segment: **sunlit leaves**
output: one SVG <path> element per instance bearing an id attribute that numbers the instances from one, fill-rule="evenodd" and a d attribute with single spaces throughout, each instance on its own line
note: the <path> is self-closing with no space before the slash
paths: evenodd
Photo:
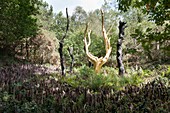
<path id="1" fill-rule="evenodd" d="M 0 22 L 0 31 L 2 31 L 3 32 L 0 37 L 4 39 L 2 40 L 7 42 L 5 43 L 9 43 L 8 44 L 21 39 L 24 38 L 35 35 L 37 30 L 36 19 L 32 16 L 36 14 L 37 14 L 37 8 L 34 7 L 36 3 L 38 6 L 38 1 L 36 0 L 10 0 L 6 1 L 2 0 L 0 3 L 1 10 L 0 11 L 0 17 L 1 15 Z"/>

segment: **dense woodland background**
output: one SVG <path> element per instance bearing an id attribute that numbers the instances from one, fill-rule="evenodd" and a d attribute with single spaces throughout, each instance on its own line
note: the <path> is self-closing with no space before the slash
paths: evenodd
<path id="1" fill-rule="evenodd" d="M 92 31 L 91 36 L 91 44 L 88 50 L 95 56 L 100 57 L 106 55 L 102 32 L 101 13 L 99 8 L 93 11 L 87 12 L 80 6 L 77 6 L 71 15 L 68 8 L 68 19 L 61 11 L 57 14 L 53 12 L 53 7 L 41 0 L 1 0 L 0 3 L 0 112 L 5 113 L 78 113 L 83 112 L 88 113 L 92 112 L 103 113 L 141 112 L 156 113 L 166 113 L 170 112 L 170 84 L 170 14 L 170 4 L 168 0 L 105 0 L 105 4 L 101 7 L 104 13 L 104 22 L 105 28 L 111 43 L 112 51 L 107 63 L 103 66 L 101 72 L 96 74 L 94 71 L 93 66 L 89 66 L 89 62 L 84 49 L 84 32 L 86 27 L 86 23 L 90 22 L 89 27 Z M 118 28 L 120 20 L 127 23 L 124 39 L 122 44 L 123 52 L 123 62 L 125 69 L 125 74 L 119 77 L 116 57 L 118 36 L 119 30 Z M 60 62 L 59 45 L 64 35 L 63 50 L 63 58 L 66 74 L 62 77 Z M 66 35 L 67 22 L 69 19 L 69 25 L 67 34 Z"/>

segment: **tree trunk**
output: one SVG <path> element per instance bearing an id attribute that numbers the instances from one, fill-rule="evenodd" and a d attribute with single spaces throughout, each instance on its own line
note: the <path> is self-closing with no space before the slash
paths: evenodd
<path id="1" fill-rule="evenodd" d="M 73 47 L 68 47 L 69 54 L 71 58 L 70 73 L 72 73 L 73 66 L 74 64 L 74 60 L 73 51 Z"/>
<path id="2" fill-rule="evenodd" d="M 34 61 L 32 62 L 36 63 L 36 54 L 37 48 L 35 46 L 37 45 L 34 45 L 34 53 L 33 51 L 34 57 Z"/>
<path id="3" fill-rule="evenodd" d="M 59 40 L 59 49 L 58 49 L 60 57 L 60 61 L 62 73 L 63 76 L 65 76 L 66 72 L 65 74 L 64 60 L 63 53 L 63 49 L 64 39 L 66 38 L 69 26 L 69 22 L 68 11 L 66 7 L 66 9 L 67 23 L 66 31 L 62 39 L 61 40 L 60 42 Z"/>
<path id="4" fill-rule="evenodd" d="M 122 43 L 124 39 L 124 29 L 127 27 L 125 25 L 127 24 L 125 22 L 121 22 L 120 20 L 119 25 L 119 38 L 117 42 L 117 60 L 119 71 L 119 75 L 122 75 L 123 76 L 125 72 L 124 65 L 123 64 L 123 60 L 122 47 Z"/>
<path id="5" fill-rule="evenodd" d="M 28 39 L 26 39 L 26 58 L 28 62 L 29 60 L 29 48 Z"/>
<path id="6" fill-rule="evenodd" d="M 60 61 L 61 65 L 62 75 L 65 75 L 65 69 L 64 64 L 63 51 L 62 52 L 63 48 L 63 42 L 59 42 L 59 49 L 58 49 L 60 56 Z"/>

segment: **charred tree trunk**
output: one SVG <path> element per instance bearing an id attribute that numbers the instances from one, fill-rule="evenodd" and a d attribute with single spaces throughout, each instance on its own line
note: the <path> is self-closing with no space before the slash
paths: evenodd
<path id="1" fill-rule="evenodd" d="M 36 63 L 35 58 L 36 60 L 36 52 L 37 50 L 35 46 L 34 47 L 34 53 L 33 51 L 34 57 L 34 61 L 32 62 Z"/>
<path id="2" fill-rule="evenodd" d="M 59 50 L 58 48 L 59 52 L 60 58 L 61 67 L 62 75 L 65 75 L 65 69 L 64 64 L 63 51 L 62 52 L 63 48 L 63 42 L 59 42 Z"/>
<path id="3" fill-rule="evenodd" d="M 69 22 L 68 13 L 67 7 L 66 9 L 67 23 L 66 31 L 62 39 L 61 40 L 60 42 L 59 40 L 59 49 L 58 49 L 60 57 L 60 61 L 62 73 L 62 74 L 64 77 L 66 73 L 65 72 L 64 61 L 63 52 L 63 48 L 64 40 L 67 34 L 69 26 Z"/>
<path id="4" fill-rule="evenodd" d="M 121 22 L 120 20 L 119 25 L 119 37 L 117 43 L 117 60 L 119 71 L 119 75 L 124 75 L 125 71 L 123 63 L 123 59 L 122 48 L 122 43 L 124 39 L 124 30 L 126 27 L 126 23 L 125 22 Z"/>
<path id="5" fill-rule="evenodd" d="M 29 62 L 29 48 L 28 39 L 26 39 L 26 58 Z"/>
<path id="6" fill-rule="evenodd" d="M 73 47 L 68 47 L 68 51 L 71 58 L 70 73 L 72 73 L 72 71 L 74 64 L 74 60 L 73 51 Z"/>

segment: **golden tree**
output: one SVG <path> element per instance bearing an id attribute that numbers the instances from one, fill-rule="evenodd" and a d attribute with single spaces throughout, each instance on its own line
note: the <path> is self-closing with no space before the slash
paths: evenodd
<path id="1" fill-rule="evenodd" d="M 88 43 L 87 41 L 87 36 L 86 38 L 87 33 L 88 25 L 87 23 L 86 28 L 84 34 L 84 41 L 86 54 L 90 62 L 93 63 L 95 70 L 96 73 L 100 72 L 101 67 L 107 62 L 111 52 L 111 48 L 112 49 L 110 45 L 110 38 L 107 37 L 107 35 L 106 31 L 104 27 L 104 14 L 102 10 L 101 9 L 102 23 L 102 33 L 104 38 L 104 42 L 105 46 L 106 54 L 104 57 L 101 57 L 99 58 L 95 56 L 90 53 L 88 47 L 89 47 L 91 43 L 90 34 L 91 34 L 91 30 L 89 30 L 88 35 Z"/>

